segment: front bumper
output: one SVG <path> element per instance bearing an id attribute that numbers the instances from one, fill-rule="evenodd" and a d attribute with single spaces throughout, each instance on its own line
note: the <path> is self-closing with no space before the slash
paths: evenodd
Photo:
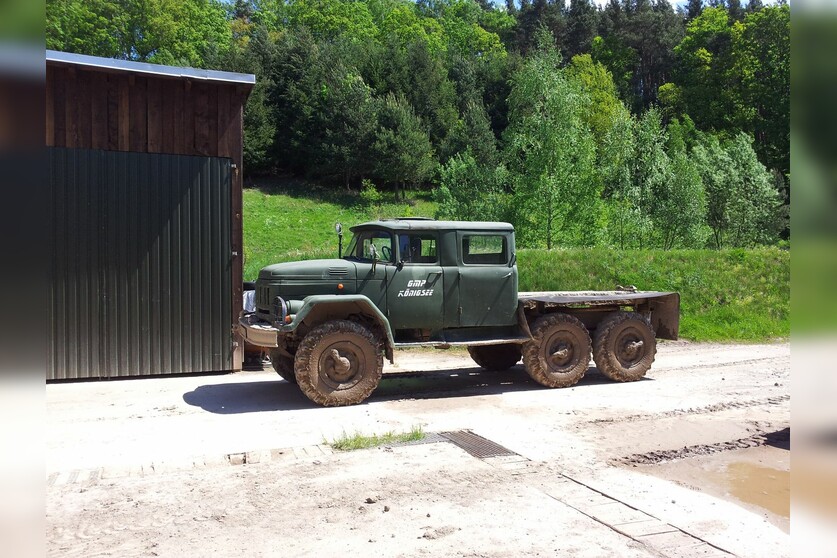
<path id="1" fill-rule="evenodd" d="M 239 332 L 246 342 L 256 346 L 274 348 L 278 347 L 278 337 L 282 331 L 256 316 L 255 313 L 242 313 L 239 319 Z"/>

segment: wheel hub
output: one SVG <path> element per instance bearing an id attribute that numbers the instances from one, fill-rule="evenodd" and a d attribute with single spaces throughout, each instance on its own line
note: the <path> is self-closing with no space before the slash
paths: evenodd
<path id="1" fill-rule="evenodd" d="M 549 368 L 554 369 L 560 369 L 571 364 L 574 356 L 573 345 L 565 339 L 557 339 L 548 345 L 545 356 Z"/>
<path id="2" fill-rule="evenodd" d="M 618 349 L 617 356 L 618 360 L 624 364 L 631 366 L 643 358 L 644 354 L 645 343 L 639 336 L 631 332 L 625 332 L 618 341 L 617 345 Z"/>
<path id="3" fill-rule="evenodd" d="M 345 389 L 356 382 L 360 376 L 360 372 L 363 366 L 363 355 L 353 344 L 346 342 L 339 342 L 324 350 L 319 359 L 320 376 L 335 389 Z"/>
<path id="4" fill-rule="evenodd" d="M 564 361 L 569 356 L 570 352 L 570 348 L 565 345 L 566 344 L 561 344 L 557 350 L 552 353 L 551 358 L 554 361 Z"/>

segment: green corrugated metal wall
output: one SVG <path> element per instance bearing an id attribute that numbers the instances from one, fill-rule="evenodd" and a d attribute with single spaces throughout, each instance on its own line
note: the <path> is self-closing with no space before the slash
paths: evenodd
<path id="1" fill-rule="evenodd" d="M 51 206 L 45 213 L 53 238 L 49 309 L 48 379 L 96 378 L 232 370 L 231 295 L 231 160 L 223 158 L 117 152 L 80 149 L 49 148 Z"/>

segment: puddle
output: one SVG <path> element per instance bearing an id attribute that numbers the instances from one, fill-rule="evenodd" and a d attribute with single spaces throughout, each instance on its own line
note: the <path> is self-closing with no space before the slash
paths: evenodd
<path id="1" fill-rule="evenodd" d="M 790 517 L 790 472 L 762 466 L 747 462 L 735 462 L 727 465 L 726 470 L 726 475 L 731 495 L 741 501 L 755 505 L 786 518 Z"/>
<path id="2" fill-rule="evenodd" d="M 790 451 L 769 445 L 679 460 L 640 468 L 646 472 L 671 481 L 685 488 L 706 493 L 735 503 L 760 515 L 784 531 L 789 533 L 790 523 Z"/>

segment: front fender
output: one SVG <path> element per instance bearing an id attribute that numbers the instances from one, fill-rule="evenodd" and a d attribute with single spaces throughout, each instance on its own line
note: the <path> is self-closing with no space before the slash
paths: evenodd
<path id="1" fill-rule="evenodd" d="M 296 329 L 303 323 L 310 328 L 322 323 L 334 319 L 344 319 L 353 314 L 360 314 L 368 317 L 378 324 L 386 336 L 385 352 L 388 359 L 393 362 L 394 339 L 389 321 L 376 305 L 367 297 L 363 295 L 314 295 L 304 299 L 302 306 L 289 323 L 280 327 L 281 331 L 292 331 Z"/>

